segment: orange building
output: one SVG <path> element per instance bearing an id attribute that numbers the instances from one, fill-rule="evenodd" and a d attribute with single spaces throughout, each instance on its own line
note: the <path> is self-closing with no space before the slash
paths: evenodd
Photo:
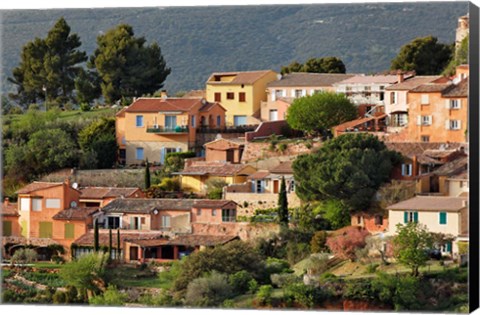
<path id="1" fill-rule="evenodd" d="M 79 206 L 84 207 L 102 207 L 106 205 L 110 202 L 117 198 L 144 198 L 145 195 L 140 188 L 134 187 L 81 187 L 80 189 L 81 193 Z"/>
<path id="2" fill-rule="evenodd" d="M 211 128 L 225 128 L 225 108 L 218 103 L 210 103 L 202 99 L 168 98 L 139 98 L 126 108 L 118 113 L 116 117 L 116 137 L 119 148 L 119 161 L 128 164 L 142 164 L 146 159 L 154 163 L 163 163 L 167 153 L 182 152 L 195 149 L 196 130 L 200 127 Z"/>
<path id="3" fill-rule="evenodd" d="M 468 114 L 468 77 L 461 73 L 455 81 L 459 83 L 432 83 L 421 85 L 412 90 L 408 93 L 409 115 L 409 120 L 407 132 L 409 141 L 424 142 L 467 142 Z"/>
<path id="4" fill-rule="evenodd" d="M 205 150 L 205 161 L 209 162 L 220 161 L 224 161 L 237 164 L 241 162 L 241 158 L 244 150 L 245 144 L 245 140 L 237 138 L 231 139 L 227 139 L 221 138 L 204 144 Z"/>
<path id="5" fill-rule="evenodd" d="M 0 214 L 2 218 L 2 231 L 1 235 L 4 237 L 16 236 L 20 236 L 20 226 L 18 220 L 19 216 L 16 203 L 10 203 L 8 197 L 6 197 L 0 209 Z"/>

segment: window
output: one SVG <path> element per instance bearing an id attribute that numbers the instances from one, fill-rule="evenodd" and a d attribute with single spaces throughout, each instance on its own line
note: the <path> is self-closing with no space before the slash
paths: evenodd
<path id="1" fill-rule="evenodd" d="M 412 176 L 412 164 L 402 164 L 402 176 Z"/>
<path id="2" fill-rule="evenodd" d="M 12 222 L 10 221 L 3 221 L 2 226 L 2 236 L 12 236 Z"/>
<path id="3" fill-rule="evenodd" d="M 406 223 L 413 222 L 418 223 L 418 212 L 414 211 L 408 211 L 404 212 L 404 223 Z"/>
<path id="4" fill-rule="evenodd" d="M 212 209 L 212 216 L 216 216 L 216 209 Z"/>
<path id="5" fill-rule="evenodd" d="M 455 130 L 460 130 L 461 128 L 461 121 L 459 120 L 449 120 L 449 128 L 446 129 Z"/>
<path id="6" fill-rule="evenodd" d="M 379 86 L 380 91 L 381 90 L 384 90 L 385 88 L 385 86 Z"/>
<path id="7" fill-rule="evenodd" d="M 290 193 L 295 191 L 295 183 L 293 177 L 290 182 L 290 183 L 288 191 Z"/>
<path id="8" fill-rule="evenodd" d="M 265 185 L 263 180 L 257 180 L 256 183 L 256 193 L 263 193 L 264 191 L 264 187 Z"/>
<path id="9" fill-rule="evenodd" d="M 352 91 L 352 87 L 350 86 L 346 86 L 346 91 Z"/>
<path id="10" fill-rule="evenodd" d="M 366 92 L 365 95 L 365 97 L 370 97 L 371 95 L 371 93 L 370 92 Z"/>
<path id="11" fill-rule="evenodd" d="M 427 135 L 422 135 L 421 138 L 421 142 L 430 142 L 430 137 Z"/>
<path id="12" fill-rule="evenodd" d="M 279 98 L 283 97 L 283 90 L 275 90 L 275 100 Z"/>
<path id="13" fill-rule="evenodd" d="M 54 198 L 56 199 L 51 198 L 53 199 L 46 199 L 46 208 L 53 208 L 58 209 L 62 206 L 60 204 L 60 199 Z"/>
<path id="14" fill-rule="evenodd" d="M 107 227 L 109 228 L 116 229 L 121 228 L 120 221 L 120 217 L 114 216 L 110 216 L 108 217 L 107 218 Z"/>
<path id="15" fill-rule="evenodd" d="M 444 253 L 451 253 L 452 251 L 452 244 L 451 242 L 447 242 L 447 243 L 441 246 L 441 252 Z"/>
<path id="16" fill-rule="evenodd" d="M 197 214 L 196 212 L 197 216 L 201 216 L 202 212 L 202 210 L 201 209 L 197 209 Z"/>
<path id="17" fill-rule="evenodd" d="M 379 100 L 382 101 L 384 100 L 384 92 L 380 92 L 382 93 L 379 93 Z"/>
<path id="18" fill-rule="evenodd" d="M 40 229 L 39 236 L 41 238 L 52 238 L 52 222 L 39 222 L 39 231 Z"/>
<path id="19" fill-rule="evenodd" d="M 421 103 L 422 105 L 426 105 L 429 104 L 429 95 L 427 94 L 422 94 L 421 97 Z"/>
<path id="20" fill-rule="evenodd" d="M 359 224 L 359 226 L 362 222 L 362 217 L 361 216 L 357 216 L 357 224 Z"/>
<path id="21" fill-rule="evenodd" d="M 232 209 L 222 209 L 222 222 L 235 222 L 236 220 L 236 210 Z"/>
<path id="22" fill-rule="evenodd" d="M 23 211 L 30 211 L 30 198 L 20 198 L 20 210 Z"/>
<path id="23" fill-rule="evenodd" d="M 365 86 L 364 89 L 366 91 L 371 91 L 371 87 L 369 86 Z"/>
<path id="24" fill-rule="evenodd" d="M 314 94 L 316 94 L 321 93 L 323 90 L 324 89 L 317 89 L 313 90 L 312 96 Z"/>
<path id="25" fill-rule="evenodd" d="M 390 102 L 391 104 L 395 104 L 396 102 L 396 93 L 394 92 L 390 92 Z"/>
<path id="26" fill-rule="evenodd" d="M 303 90 L 299 89 L 298 89 L 294 91 L 294 96 L 295 98 L 299 98 L 303 96 Z"/>
<path id="27" fill-rule="evenodd" d="M 217 115 L 216 119 L 216 123 L 217 127 L 220 127 L 221 123 L 221 116 L 219 115 Z"/>
<path id="28" fill-rule="evenodd" d="M 142 148 L 136 148 L 136 159 L 139 160 L 143 160 L 144 158 L 144 149 Z"/>
<path id="29" fill-rule="evenodd" d="M 454 109 L 460 109 L 461 107 L 461 100 L 457 99 L 453 100 L 447 100 L 449 107 L 447 108 Z"/>
<path id="30" fill-rule="evenodd" d="M 171 217 L 167 215 L 164 215 L 161 217 L 162 221 L 162 227 L 167 228 L 171 227 Z"/>
<path id="31" fill-rule="evenodd" d="M 165 116 L 165 130 L 175 130 L 175 129 L 177 125 L 177 116 L 176 116 L 168 115 L 170 116 Z"/>
<path id="32" fill-rule="evenodd" d="M 375 218 L 375 225 L 383 225 L 383 216 L 379 215 L 376 215 Z"/>
<path id="33" fill-rule="evenodd" d="M 234 115 L 234 126 L 239 126 L 248 124 L 247 123 L 247 117 L 243 115 Z"/>
<path id="34" fill-rule="evenodd" d="M 221 93 L 217 92 L 214 94 L 215 103 L 216 102 L 221 102 Z"/>
<path id="35" fill-rule="evenodd" d="M 40 198 L 33 198 L 32 201 L 32 210 L 35 211 L 41 211 L 42 209 L 42 199 Z"/>
<path id="36" fill-rule="evenodd" d="M 245 92 L 240 92 L 239 95 L 239 102 L 246 102 L 246 96 Z"/>
<path id="37" fill-rule="evenodd" d="M 67 239 L 74 239 L 74 224 L 72 223 L 65 223 L 64 232 L 64 238 Z"/>
<path id="38" fill-rule="evenodd" d="M 417 118 L 417 125 L 431 125 L 433 120 L 431 115 L 427 115 L 423 116 L 418 115 Z"/>
<path id="39" fill-rule="evenodd" d="M 440 212 L 439 215 L 439 224 L 442 225 L 446 225 L 447 223 L 447 213 L 445 212 Z"/>
<path id="40" fill-rule="evenodd" d="M 196 117 L 195 115 L 191 115 L 191 127 L 195 128 L 196 126 Z"/>
<path id="41" fill-rule="evenodd" d="M 232 92 L 227 92 L 226 95 L 226 99 L 229 100 L 234 100 L 234 93 Z"/>
<path id="42" fill-rule="evenodd" d="M 270 110 L 269 111 L 269 121 L 277 121 L 278 119 L 278 111 L 276 109 L 272 109 Z"/>
<path id="43" fill-rule="evenodd" d="M 136 127 L 143 127 L 144 125 L 143 119 L 143 115 L 137 115 L 136 118 Z"/>

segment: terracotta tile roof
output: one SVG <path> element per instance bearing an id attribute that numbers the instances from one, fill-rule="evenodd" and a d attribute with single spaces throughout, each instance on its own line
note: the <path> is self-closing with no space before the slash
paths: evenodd
<path id="1" fill-rule="evenodd" d="M 447 90 L 441 95 L 444 97 L 468 97 L 469 83 L 469 81 L 468 76 L 467 78 L 463 80 L 456 85 L 453 86 Z"/>
<path id="2" fill-rule="evenodd" d="M 443 165 L 432 173 L 437 175 L 444 176 L 450 176 L 458 174 L 468 169 L 468 157 L 460 157 Z"/>
<path id="3" fill-rule="evenodd" d="M 425 84 L 418 86 L 408 92 L 413 93 L 431 93 L 442 92 L 450 86 L 451 86 L 451 83 L 440 83 L 442 84 L 434 83 L 428 83 L 430 84 Z"/>
<path id="4" fill-rule="evenodd" d="M 39 190 L 50 188 L 58 186 L 63 185 L 63 183 L 55 182 L 33 182 L 15 192 L 18 194 L 28 194 L 33 192 Z"/>
<path id="5" fill-rule="evenodd" d="M 6 204 L 5 202 L 1 204 L 0 211 L 0 215 L 5 216 L 11 217 L 12 216 L 19 216 L 18 211 L 18 207 L 17 203 L 8 203 Z"/>
<path id="6" fill-rule="evenodd" d="M 148 214 L 152 213 L 155 209 L 160 210 L 172 210 L 187 211 L 191 210 L 192 206 L 196 199 L 157 199 L 135 198 L 119 198 L 114 200 L 102 208 L 100 209 L 106 213 L 131 213 Z"/>
<path id="7" fill-rule="evenodd" d="M 240 146 L 245 144 L 245 139 L 231 138 L 233 139 L 220 138 L 206 143 L 204 145 L 206 148 L 220 150 L 225 150 L 231 148 L 239 148 Z"/>
<path id="8" fill-rule="evenodd" d="M 191 110 L 194 106 L 201 103 L 201 99 L 175 98 L 139 98 L 130 105 L 124 112 L 149 112 L 172 111 L 178 111 L 183 112 Z"/>
<path id="9" fill-rule="evenodd" d="M 424 154 L 430 157 L 435 158 L 445 158 L 457 152 L 457 150 L 453 149 L 448 149 L 443 150 L 435 149 L 428 149 L 424 151 Z"/>
<path id="10" fill-rule="evenodd" d="M 270 170 L 270 173 L 283 174 L 293 174 L 293 170 L 292 167 L 293 161 L 285 161 L 287 162 L 282 162 L 277 166 Z"/>
<path id="11" fill-rule="evenodd" d="M 436 211 L 458 211 L 466 207 L 465 202 L 469 199 L 460 197 L 430 196 L 416 196 L 416 197 L 394 204 L 387 207 L 387 209 L 392 210 L 413 210 Z"/>
<path id="12" fill-rule="evenodd" d="M 270 176 L 270 172 L 265 170 L 261 170 L 252 174 L 247 177 L 250 180 L 258 180 L 266 178 L 269 174 Z"/>
<path id="13" fill-rule="evenodd" d="M 442 150 L 442 148 L 446 150 L 458 149 L 461 147 L 465 147 L 465 144 L 459 143 L 449 143 L 423 142 L 385 142 L 385 144 L 389 150 L 394 150 L 406 157 L 413 158 L 414 155 L 419 156 L 423 154 L 427 150 Z"/>
<path id="14" fill-rule="evenodd" d="M 318 73 L 290 73 L 285 75 L 279 80 L 268 83 L 266 87 L 303 87 L 301 86 L 316 87 L 314 86 L 322 87 L 331 86 L 335 83 L 351 78 L 355 76 L 355 74 L 340 74 Z"/>
<path id="15" fill-rule="evenodd" d="M 232 72 L 220 72 L 214 73 L 208 78 L 207 84 L 212 84 L 219 85 L 226 84 L 224 85 L 241 84 L 253 84 L 264 76 L 273 71 L 271 70 L 263 70 L 259 71 L 254 71 Z M 215 77 L 220 77 L 223 76 L 236 76 L 232 81 L 228 82 L 215 81 Z"/>
<path id="16" fill-rule="evenodd" d="M 182 98 L 205 98 L 206 96 L 206 91 L 204 90 L 191 90 L 182 96 Z"/>
<path id="17" fill-rule="evenodd" d="M 416 76 L 406 79 L 405 81 L 391 85 L 385 88 L 385 90 L 411 90 L 421 85 L 432 82 L 436 80 L 441 78 L 443 76 Z"/>
<path id="18" fill-rule="evenodd" d="M 360 118 L 350 121 L 343 123 L 334 127 L 334 129 L 338 131 L 342 131 L 347 129 L 350 128 L 354 128 L 354 127 L 362 124 L 369 121 L 374 120 L 374 117 L 363 117 L 365 118 Z"/>
<path id="19" fill-rule="evenodd" d="M 199 200 L 194 202 L 193 207 L 196 208 L 212 208 L 210 209 L 217 208 L 222 208 L 228 205 L 234 204 L 235 206 L 237 205 L 234 201 L 230 200 L 210 200 L 204 199 L 206 200 Z"/>
<path id="20" fill-rule="evenodd" d="M 206 102 L 199 110 L 199 112 L 207 112 L 211 110 L 213 108 L 218 107 L 225 111 L 227 110 L 221 105 L 222 104 L 215 102 L 216 103 L 212 103 Z"/>
<path id="21" fill-rule="evenodd" d="M 65 209 L 59 212 L 53 216 L 53 219 L 58 220 L 63 220 L 82 221 L 84 220 L 93 214 L 99 211 L 99 207 L 85 207 L 83 208 L 73 208 Z"/>
<path id="22" fill-rule="evenodd" d="M 29 245 L 31 245 L 37 247 L 46 247 L 50 245 L 57 245 L 59 244 L 55 241 L 49 238 L 31 238 L 27 239 L 23 237 L 11 236 L 7 236 L 9 237 L 2 237 L 2 243 L 3 245 L 8 244 Z"/>
<path id="23" fill-rule="evenodd" d="M 226 162 L 205 162 L 202 161 L 198 162 L 193 162 L 191 166 L 186 166 L 183 171 L 175 173 L 173 174 L 188 175 L 204 175 L 223 176 L 242 175 L 242 171 L 247 167 L 247 165 L 239 164 L 234 164 Z"/>
<path id="24" fill-rule="evenodd" d="M 126 230 L 120 229 L 120 248 L 123 248 L 123 243 L 126 241 L 130 241 L 134 242 L 140 240 L 155 240 L 159 239 L 164 238 L 164 233 L 157 231 L 142 231 Z M 74 245 L 75 244 L 79 246 L 89 247 L 93 247 L 94 243 L 94 232 L 95 231 L 91 230 L 86 233 L 74 241 Z M 109 246 L 109 229 L 99 229 L 99 242 L 100 246 Z M 117 246 L 117 230 L 112 230 L 112 245 L 115 249 Z"/>
<path id="25" fill-rule="evenodd" d="M 137 239 L 127 240 L 130 242 L 141 247 L 155 247 L 163 245 L 168 245 L 169 240 L 166 238 L 160 238 L 156 239 L 141 239 L 135 240 Z"/>
<path id="26" fill-rule="evenodd" d="M 116 116 L 119 117 L 125 117 L 125 112 L 128 107 L 123 107 L 121 110 L 116 113 Z"/>
<path id="27" fill-rule="evenodd" d="M 194 235 L 181 235 L 167 242 L 168 245 L 174 245 L 194 247 L 195 246 L 209 246 L 222 245 L 240 238 L 237 236 L 226 236 L 204 235 L 198 235 L 192 234 Z"/>
<path id="28" fill-rule="evenodd" d="M 468 170 L 463 170 L 463 171 L 457 174 L 452 176 L 449 178 L 446 179 L 448 180 L 459 180 L 463 181 L 464 180 L 468 180 L 469 178 Z"/>
<path id="29" fill-rule="evenodd" d="M 140 191 L 140 188 L 134 187 L 127 187 L 123 188 L 113 187 L 80 187 L 81 194 L 80 199 L 97 199 L 122 197 L 133 197 L 131 196 Z"/>
<path id="30" fill-rule="evenodd" d="M 276 101 L 281 101 L 286 103 L 288 104 L 292 104 L 295 99 L 294 97 L 280 97 L 276 99 L 278 100 Z"/>
<path id="31" fill-rule="evenodd" d="M 393 84 L 397 82 L 398 82 L 398 76 L 396 75 L 356 75 L 352 77 L 341 81 L 334 84 L 334 85 L 353 84 L 382 84 L 380 83 L 389 84 Z"/>

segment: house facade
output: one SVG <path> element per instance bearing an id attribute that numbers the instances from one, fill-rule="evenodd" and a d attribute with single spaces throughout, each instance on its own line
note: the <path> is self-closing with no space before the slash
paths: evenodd
<path id="1" fill-rule="evenodd" d="M 316 73 L 290 73 L 280 77 L 280 79 L 267 84 L 267 100 L 261 103 L 261 121 L 268 121 L 285 120 L 287 110 L 294 99 L 305 96 L 309 96 L 322 91 L 336 92 L 333 84 L 355 76 L 352 74 L 338 74 Z"/>
<path id="2" fill-rule="evenodd" d="M 1 205 L 0 211 L 0 215 L 2 219 L 2 231 L 1 236 L 5 237 L 16 236 L 20 236 L 21 232 L 18 217 L 19 219 L 18 208 L 17 203 L 10 203 L 9 199 L 10 198 L 6 197 Z"/>
<path id="3" fill-rule="evenodd" d="M 141 189 L 137 187 L 80 187 L 81 195 L 79 201 L 79 207 L 102 207 L 106 205 L 117 198 L 144 198 L 145 195 Z"/>
<path id="4" fill-rule="evenodd" d="M 265 70 L 263 71 L 227 72 L 213 73 L 208 79 L 206 83 L 206 99 L 210 102 L 216 102 L 221 104 L 226 110 L 226 122 L 228 126 L 235 126 L 259 124 L 261 102 L 267 100 L 266 88 L 268 83 L 277 79 L 277 73 L 271 70 Z"/>
<path id="5" fill-rule="evenodd" d="M 210 162 L 219 161 L 223 161 L 231 163 L 236 164 L 240 163 L 245 146 L 245 139 L 236 138 L 230 139 L 219 138 L 213 141 L 204 144 L 205 150 L 205 161 Z"/>
<path id="6" fill-rule="evenodd" d="M 120 160 L 127 164 L 142 164 L 147 158 L 150 162 L 163 164 L 166 154 L 173 152 L 183 152 L 194 149 L 197 128 L 202 126 L 209 128 L 221 128 L 225 126 L 225 110 L 220 104 L 207 102 L 203 99 L 169 98 L 139 98 L 124 110 L 120 111 L 116 116 L 117 136 Z"/>

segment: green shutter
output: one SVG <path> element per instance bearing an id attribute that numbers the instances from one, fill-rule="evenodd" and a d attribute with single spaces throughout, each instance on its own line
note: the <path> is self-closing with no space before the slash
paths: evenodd
<path id="1" fill-rule="evenodd" d="M 65 239 L 74 239 L 74 224 L 70 223 L 66 223 L 65 226 L 65 236 L 64 234 Z"/>
<path id="2" fill-rule="evenodd" d="M 40 238 L 52 238 L 52 222 L 40 222 L 39 224 L 40 234 Z"/>
<path id="3" fill-rule="evenodd" d="M 3 235 L 4 236 L 12 236 L 12 222 L 10 221 L 3 221 L 2 227 Z"/>
<path id="4" fill-rule="evenodd" d="M 130 229 L 134 229 L 134 217 L 130 217 Z"/>
<path id="5" fill-rule="evenodd" d="M 409 219 L 408 216 L 409 218 L 409 213 L 408 212 L 404 212 L 404 222 L 405 224 L 408 223 Z"/>
<path id="6" fill-rule="evenodd" d="M 447 224 L 447 213 L 445 212 L 440 212 L 439 215 L 439 223 L 443 225 Z"/>
<path id="7" fill-rule="evenodd" d="M 27 221 L 23 220 L 22 222 L 21 220 L 21 235 L 24 237 L 28 237 L 27 225 Z"/>
<path id="8" fill-rule="evenodd" d="M 446 251 L 450 253 L 452 252 L 452 244 L 453 243 L 449 242 L 447 243 L 446 244 Z"/>
<path id="9" fill-rule="evenodd" d="M 413 214 L 414 218 L 414 222 L 417 223 L 418 223 L 418 212 L 414 212 Z"/>

